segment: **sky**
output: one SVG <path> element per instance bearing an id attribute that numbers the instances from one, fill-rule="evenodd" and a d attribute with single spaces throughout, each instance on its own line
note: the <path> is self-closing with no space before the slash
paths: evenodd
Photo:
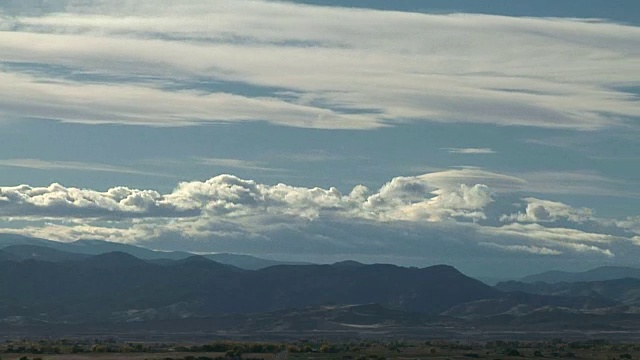
<path id="1" fill-rule="evenodd" d="M 413 266 L 449 264 L 475 276 L 512 277 L 553 269 L 579 271 L 603 265 L 640 265 L 640 4 L 635 0 L 498 1 L 454 0 L 347 1 L 343 0 L 275 1 L 243 0 L 189 1 L 14 0 L 0 2 L 0 231 L 62 241 L 99 239 L 165 250 L 242 253 L 273 259 L 328 263 L 348 259 Z"/>

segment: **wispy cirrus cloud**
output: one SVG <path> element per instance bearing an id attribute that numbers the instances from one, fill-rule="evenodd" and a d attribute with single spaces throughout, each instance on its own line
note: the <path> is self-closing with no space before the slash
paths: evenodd
<path id="1" fill-rule="evenodd" d="M 16 159 L 0 159 L 0 167 L 14 167 L 44 170 L 66 170 L 83 171 L 106 172 L 139 175 L 165 177 L 174 177 L 170 175 L 160 173 L 137 170 L 133 168 L 92 162 L 64 161 L 57 161 L 37 159 L 18 158 Z"/>
<path id="2" fill-rule="evenodd" d="M 195 160 L 200 164 L 215 167 L 225 168 L 246 169 L 251 170 L 271 172 L 279 172 L 288 171 L 285 169 L 276 168 L 267 166 L 264 163 L 256 161 L 238 159 L 226 158 L 199 158 Z"/>
<path id="3" fill-rule="evenodd" d="M 445 151 L 446 149 L 449 153 L 456 154 L 466 154 L 470 155 L 483 154 L 494 154 L 497 152 L 489 148 L 444 148 Z"/>
<path id="4" fill-rule="evenodd" d="M 504 250 L 508 252 L 522 252 L 534 254 L 539 255 L 560 255 L 563 253 L 560 251 L 544 247 L 535 246 L 519 245 L 505 245 L 488 242 L 482 242 L 478 245 L 482 246 Z"/>
<path id="5" fill-rule="evenodd" d="M 287 126 L 338 129 L 369 129 L 412 121 L 467 122 L 587 130 L 626 125 L 624 118 L 640 116 L 640 107 L 634 96 L 620 89 L 625 85 L 637 83 L 640 70 L 635 49 L 640 48 L 640 28 L 594 20 L 510 17 L 467 14 L 440 15 L 314 6 L 268 1 L 196 1 L 185 4 L 164 3 L 162 7 L 133 1 L 110 2 L 97 0 L 81 3 L 62 1 L 55 11 L 31 15 L 5 9 L 0 36 L 0 83 L 12 86 L 0 86 L 0 116 L 7 118 L 35 118 L 84 123 L 116 123 L 155 126 L 185 126 L 211 122 L 264 121 Z M 229 81 L 250 91 L 223 86 Z M 510 44 L 518 45 L 518 52 L 510 51 Z"/>
<path id="6" fill-rule="evenodd" d="M 533 171 L 516 175 L 526 181 L 528 190 L 532 192 L 557 195 L 558 194 L 569 194 L 625 197 L 640 198 L 640 192 L 631 182 L 610 177 L 591 170 L 561 171 Z"/>

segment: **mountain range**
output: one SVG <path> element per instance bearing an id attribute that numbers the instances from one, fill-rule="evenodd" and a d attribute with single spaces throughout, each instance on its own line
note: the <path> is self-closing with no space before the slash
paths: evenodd
<path id="1" fill-rule="evenodd" d="M 154 264 L 121 252 L 113 252 L 71 261 L 53 262 L 34 260 L 17 261 L 5 260 L 0 265 L 0 318 L 14 316 L 38 317 L 46 321 L 124 320 L 179 316 L 204 316 L 228 313 L 253 313 L 331 304 L 352 304 L 377 303 L 400 310 L 436 314 L 445 310 L 454 304 L 497 296 L 498 291 L 447 266 L 436 266 L 422 269 L 397 267 L 393 265 L 346 265 L 339 263 L 332 265 L 280 265 L 258 270 L 245 270 L 212 261 L 200 256 L 194 256 L 164 265 Z"/>
<path id="2" fill-rule="evenodd" d="M 467 276 L 450 266 L 442 265 L 419 268 L 380 264 L 365 265 L 352 260 L 328 265 L 278 263 L 265 267 L 269 261 L 252 257 L 241 257 L 244 268 L 228 261 L 213 261 L 212 256 L 177 252 L 160 252 L 130 245 L 93 241 L 65 243 L 15 236 L 0 236 L 0 334 L 24 331 L 46 332 L 59 328 L 61 332 L 114 331 L 163 331 L 172 328 L 186 332 L 261 333 L 299 335 L 318 331 L 366 334 L 446 333 L 459 329 L 550 331 L 572 329 L 623 332 L 640 330 L 640 280 L 625 276 L 638 269 L 615 270 L 622 278 L 593 281 L 536 282 L 514 281 L 502 282 L 493 287 Z M 610 269 L 595 269 L 587 275 L 616 274 Z M 217 259 L 239 259 L 231 255 Z"/>
<path id="3" fill-rule="evenodd" d="M 626 278 L 633 278 L 640 279 L 640 268 L 627 267 L 623 266 L 605 266 L 581 272 L 549 271 L 524 277 L 520 281 L 527 283 L 543 282 L 548 283 L 572 282 L 589 281 L 599 281 L 612 280 Z"/>
<path id="4" fill-rule="evenodd" d="M 193 253 L 177 251 L 159 251 L 137 246 L 100 240 L 80 240 L 72 242 L 62 242 L 28 237 L 12 234 L 0 234 L 0 250 L 13 254 L 14 258 L 24 260 L 28 258 L 43 259 L 54 262 L 75 259 L 80 259 L 89 255 L 97 255 L 117 251 L 129 254 L 141 259 L 159 261 L 184 259 L 193 256 Z M 211 260 L 249 270 L 254 270 L 276 265 L 297 265 L 306 264 L 299 262 L 275 261 L 242 254 L 217 253 L 201 255 Z"/>

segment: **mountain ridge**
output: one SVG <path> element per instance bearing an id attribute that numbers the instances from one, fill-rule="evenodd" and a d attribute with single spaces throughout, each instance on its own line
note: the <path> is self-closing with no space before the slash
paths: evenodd
<path id="1" fill-rule="evenodd" d="M 640 268 L 637 268 L 625 266 L 602 266 L 590 270 L 579 272 L 570 272 L 554 270 L 532 275 L 526 276 L 520 279 L 520 282 L 530 283 L 541 282 L 549 283 L 570 282 L 580 282 L 597 281 L 612 280 L 626 278 L 636 278 L 640 279 Z"/>
<path id="2" fill-rule="evenodd" d="M 23 246 L 38 247 L 52 249 L 59 252 L 39 250 L 35 252 L 37 256 L 48 256 L 51 261 L 67 260 L 74 257 L 78 259 L 85 258 L 90 255 L 97 255 L 117 251 L 128 253 L 143 260 L 181 260 L 196 255 L 202 256 L 217 262 L 249 270 L 255 270 L 277 265 L 302 265 L 307 263 L 269 260 L 249 255 L 225 253 L 197 254 L 179 251 L 162 251 L 154 250 L 135 245 L 110 242 L 102 240 L 94 240 L 88 239 L 69 242 L 61 242 L 12 234 L 6 234 L 0 233 L 0 249 Z M 27 260 L 27 249 L 22 247 L 23 251 L 19 254 L 15 251 L 13 258 L 18 261 Z"/>
<path id="3" fill-rule="evenodd" d="M 168 308 L 184 302 L 186 311 L 201 316 L 226 313 L 250 313 L 333 304 L 377 303 L 393 309 L 433 314 L 443 311 L 455 304 L 499 295 L 499 291 L 465 275 L 450 266 L 436 266 L 419 269 L 384 264 L 364 265 L 355 267 L 336 265 L 280 265 L 258 270 L 243 270 L 196 256 L 167 265 L 154 264 L 122 252 L 113 252 L 94 256 L 78 261 L 50 262 L 31 259 L 22 262 L 0 261 L 0 318 L 11 316 L 30 316 L 47 313 L 50 321 L 78 321 L 82 319 L 110 319 L 110 314 L 131 310 Z M 17 299 L 10 294 L 23 294 Z"/>

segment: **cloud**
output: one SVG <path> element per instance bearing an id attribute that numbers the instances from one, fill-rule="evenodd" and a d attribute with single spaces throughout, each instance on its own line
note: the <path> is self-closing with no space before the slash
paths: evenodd
<path id="1" fill-rule="evenodd" d="M 225 158 L 199 158 L 197 160 L 199 164 L 222 168 L 232 168 L 254 170 L 261 171 L 276 172 L 287 171 L 282 169 L 273 168 L 265 166 L 259 162 L 245 160 Z"/>
<path id="2" fill-rule="evenodd" d="M 630 232 L 636 234 L 640 234 L 640 216 L 637 216 L 633 217 L 628 217 L 625 219 L 620 220 L 616 220 L 614 221 L 616 225 L 617 226 L 621 228 L 625 229 Z"/>
<path id="3" fill-rule="evenodd" d="M 333 128 L 367 128 L 383 126 L 376 121 L 363 121 L 363 115 L 355 114 L 341 114 L 332 110 L 288 102 L 272 97 L 253 98 L 224 92 L 207 93 L 193 90 L 172 91 L 135 84 L 109 83 L 100 84 L 92 83 L 78 83 L 62 80 L 37 78 L 33 76 L 12 74 L 0 71 L 0 83 L 14 83 L 12 88 L 0 86 L 1 104 L 0 115 L 7 119 L 26 118 L 49 119 L 72 123 L 95 124 L 115 123 L 154 126 L 185 126 L 211 122 L 255 121 L 262 120 L 283 125 L 306 127 Z"/>
<path id="4" fill-rule="evenodd" d="M 523 224 L 514 223 L 497 227 L 483 227 L 478 230 L 482 233 L 501 238 L 523 240 L 539 244 L 542 243 L 548 246 L 558 247 L 581 253 L 595 253 L 611 257 L 615 256 L 613 252 L 607 248 L 611 243 L 621 239 L 613 235 L 586 232 L 575 229 L 563 228 L 551 228 L 545 227 L 539 224 Z"/>
<path id="5" fill-rule="evenodd" d="M 369 129 L 412 121 L 465 122 L 582 130 L 594 130 L 626 124 L 624 118 L 640 116 L 640 106 L 633 95 L 619 89 L 637 83 L 640 66 L 635 60 L 640 43 L 639 27 L 590 20 L 511 17 L 468 14 L 441 15 L 357 9 L 265 1 L 194 1 L 186 4 L 96 0 L 79 3 L 66 1 L 37 13 L 4 8 L 1 13 L 0 52 L 0 85 L 0 105 L 0 118 L 10 119 L 33 118 L 85 123 L 115 123 L 154 126 L 183 126 L 214 122 L 263 121 L 286 126 L 338 129 Z"/>
<path id="6" fill-rule="evenodd" d="M 420 178 L 429 183 L 433 184 L 439 188 L 455 188 L 460 184 L 464 184 L 468 186 L 472 186 L 476 184 L 483 184 L 489 186 L 493 191 L 500 192 L 511 192 L 523 190 L 527 187 L 527 181 L 517 177 L 493 172 L 475 168 L 465 168 L 463 169 L 454 169 L 428 173 L 420 176 Z"/>
<path id="7" fill-rule="evenodd" d="M 566 220 L 578 223 L 584 222 L 593 219 L 593 213 L 591 209 L 585 208 L 575 208 L 563 203 L 559 202 L 538 199 L 530 197 L 523 199 L 527 204 L 525 212 L 521 212 L 509 215 L 503 215 L 500 220 L 504 222 L 530 222 L 534 223 L 555 222 L 561 220 Z"/>
<path id="8" fill-rule="evenodd" d="M 319 256 L 333 259 L 352 258 L 376 261 L 396 259 L 406 264 L 452 263 L 463 267 L 481 263 L 484 269 L 493 269 L 497 263 L 516 261 L 528 264 L 520 269 L 538 269 L 543 258 L 551 266 L 602 264 L 614 258 L 621 263 L 634 262 L 640 250 L 635 218 L 612 220 L 598 219 L 587 209 L 577 209 L 559 202 L 528 197 L 519 205 L 522 211 L 505 215 L 500 209 L 512 207 L 513 192 L 497 192 L 484 183 L 467 184 L 479 179 L 491 180 L 505 188 L 520 183 L 510 178 L 476 170 L 467 169 L 393 178 L 375 191 L 360 184 L 344 193 L 334 187 L 320 188 L 294 186 L 282 183 L 267 184 L 226 174 L 202 181 L 181 182 L 171 191 L 163 193 L 150 189 L 132 189 L 124 186 L 114 187 L 105 191 L 68 187 L 58 184 L 42 187 L 24 185 L 0 188 L 0 231 L 65 241 L 89 238 L 134 243 L 165 250 L 233 252 L 320 261 Z"/>
<path id="9" fill-rule="evenodd" d="M 450 153 L 455 154 L 467 154 L 471 155 L 482 154 L 493 154 L 497 153 L 493 150 L 489 148 L 443 148 L 446 150 Z"/>
<path id="10" fill-rule="evenodd" d="M 383 186 L 377 194 L 369 196 L 363 206 L 365 210 L 369 210 L 373 213 L 379 213 L 380 218 L 386 220 L 412 220 L 441 221 L 446 218 L 454 218 L 459 217 L 477 220 L 486 218 L 482 209 L 492 201 L 491 193 L 485 185 L 477 184 L 471 187 L 460 183 L 457 188 L 438 189 L 420 177 L 398 177 Z M 425 194 L 434 194 L 433 198 L 425 199 Z M 384 210 L 380 214 L 378 210 Z M 359 192 L 364 190 L 355 189 Z"/>
<path id="11" fill-rule="evenodd" d="M 141 190 L 124 187 L 116 187 L 103 192 L 88 189 L 70 188 L 55 183 L 47 187 L 33 187 L 26 185 L 10 187 L 0 187 L 0 215 L 10 217 L 30 217 L 34 216 L 96 218 L 137 218 L 214 216 L 239 217 L 264 214 L 287 215 L 309 219 L 313 219 L 326 214 L 339 214 L 351 217 L 382 220 L 402 220 L 406 219 L 433 221 L 451 217 L 483 218 L 482 208 L 492 201 L 488 188 L 483 185 L 466 186 L 462 184 L 455 188 L 439 189 L 420 177 L 396 177 L 373 194 L 366 186 L 358 185 L 348 195 L 344 195 L 336 188 L 325 189 L 296 187 L 284 184 L 267 185 L 229 175 L 220 175 L 205 181 L 181 182 L 172 192 L 165 194 L 152 190 Z"/>
<path id="12" fill-rule="evenodd" d="M 572 194 L 596 196 L 614 196 L 640 198 L 640 194 L 631 183 L 621 180 L 611 178 L 592 171 L 539 171 L 517 174 L 518 177 L 526 181 L 528 191 L 547 194 Z"/>
<path id="13" fill-rule="evenodd" d="M 178 216 L 182 213 L 186 213 L 186 209 L 175 209 L 173 205 L 162 201 L 162 194 L 152 190 L 137 190 L 124 187 L 116 187 L 103 192 L 88 189 L 70 188 L 54 183 L 47 187 L 33 187 L 26 185 L 22 185 L 10 187 L 0 187 L 0 216 L 15 217 L 56 217 L 63 218 L 67 217 L 74 218 L 117 216 L 128 216 L 137 217 L 152 213 L 160 214 L 165 210 L 173 216 Z"/>
<path id="14" fill-rule="evenodd" d="M 86 171 L 107 172 L 140 175 L 149 176 L 170 177 L 169 175 L 157 173 L 136 170 L 131 168 L 104 164 L 70 161 L 53 161 L 37 159 L 0 159 L 0 167 L 16 167 L 43 170 L 69 170 Z"/>
<path id="15" fill-rule="evenodd" d="M 481 246 L 491 247 L 509 252 L 520 252 L 533 254 L 540 255 L 560 255 L 563 253 L 560 251 L 544 247 L 533 246 L 519 245 L 503 245 L 494 243 L 486 242 L 482 242 L 478 244 Z"/>
<path id="16" fill-rule="evenodd" d="M 539 236 L 539 240 L 551 241 L 560 240 L 564 237 L 568 240 L 572 239 L 581 242 L 588 242 L 611 243 L 618 240 L 629 241 L 633 244 L 639 245 L 634 241 L 633 237 L 640 233 L 640 219 L 636 217 L 628 217 L 623 219 L 599 218 L 591 208 L 579 208 L 560 202 L 540 199 L 531 197 L 521 199 L 522 203 L 513 204 L 524 210 L 515 213 L 499 215 L 500 223 L 507 224 L 505 230 L 509 233 L 522 232 Z M 536 233 L 543 230 L 543 234 Z M 522 226 L 529 227 L 523 230 Z"/>
<path id="17" fill-rule="evenodd" d="M 310 151 L 304 151 L 297 153 L 282 153 L 272 154 L 268 156 L 273 159 L 280 160 L 285 160 L 289 162 L 302 162 L 307 163 L 312 162 L 314 163 L 319 162 L 342 161 L 350 159 L 365 159 L 367 158 L 350 156 L 340 155 L 332 153 L 322 150 L 314 150 Z"/>

